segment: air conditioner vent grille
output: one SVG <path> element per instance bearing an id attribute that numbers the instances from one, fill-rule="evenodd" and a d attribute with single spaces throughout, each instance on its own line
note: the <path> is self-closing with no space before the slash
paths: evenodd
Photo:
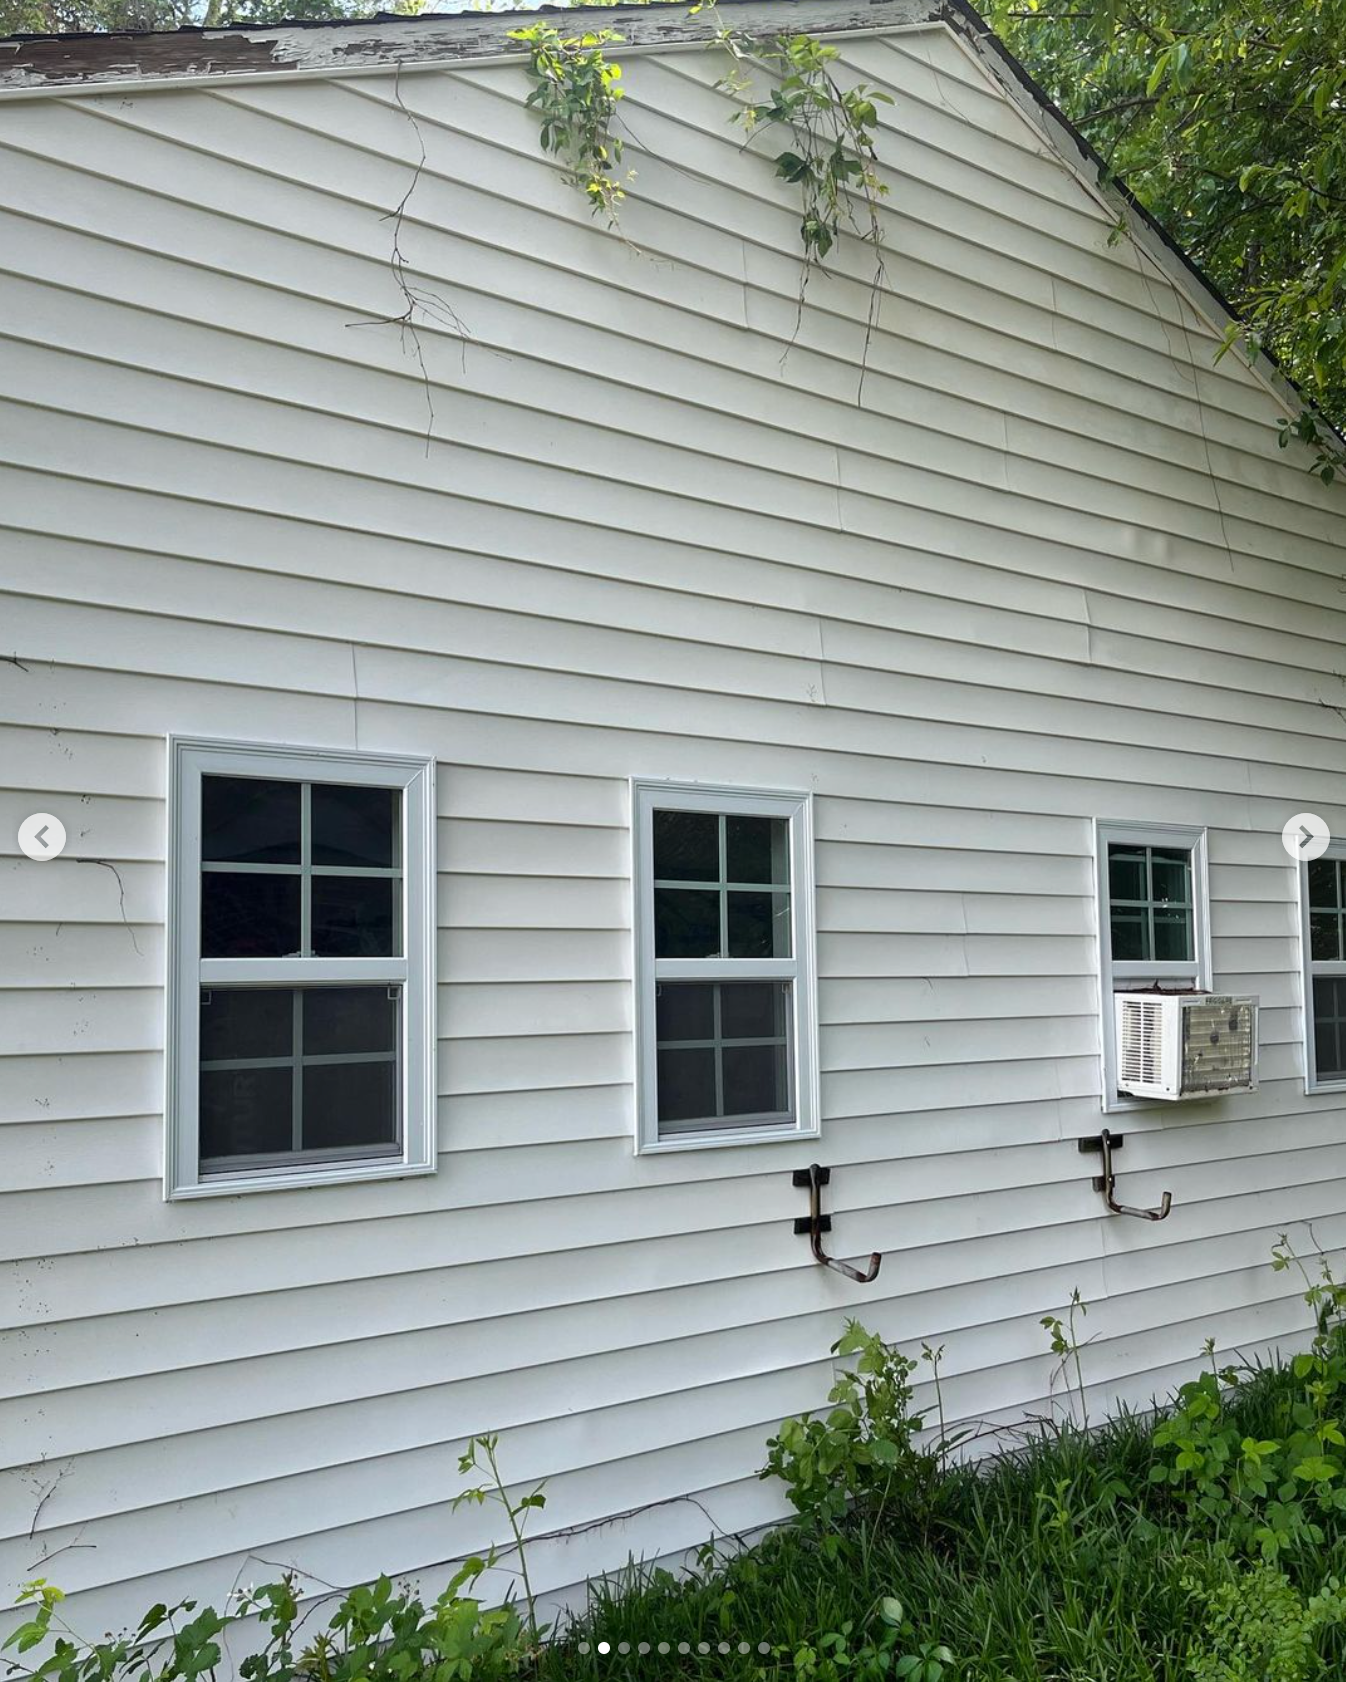
<path id="1" fill-rule="evenodd" d="M 1123 1002 L 1121 1025 L 1120 1064 L 1121 1081 L 1125 1084 L 1158 1085 L 1162 1079 L 1163 1008 L 1159 1000 L 1128 999 Z"/>

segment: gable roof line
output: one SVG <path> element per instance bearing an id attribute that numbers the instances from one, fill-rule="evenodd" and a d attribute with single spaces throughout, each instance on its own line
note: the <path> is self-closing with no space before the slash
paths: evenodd
<path id="1" fill-rule="evenodd" d="M 190 27 L 167 32 L 24 35 L 0 39 L 0 102 L 136 87 L 142 91 L 269 79 L 307 79 L 404 71 L 431 72 L 464 63 L 504 63 L 520 56 L 508 33 L 524 18 L 577 18 L 571 8 L 545 5 L 530 11 L 432 13 L 256 26 Z M 1143 253 L 1218 335 L 1241 319 L 1224 294 L 1130 190 L 985 22 L 969 0 L 717 0 L 717 9 L 733 9 L 736 24 L 748 32 L 777 33 L 784 27 L 834 39 L 944 27 L 1034 128 L 1087 192 L 1114 213 Z M 584 10 L 585 28 L 599 29 L 619 22 L 625 54 L 701 49 L 713 41 L 719 27 L 714 11 L 693 11 L 690 4 L 622 4 Z M 1248 365 L 1289 418 L 1313 407 L 1268 351 L 1260 350 Z M 1321 427 L 1344 453 L 1346 439 L 1314 410 Z"/>

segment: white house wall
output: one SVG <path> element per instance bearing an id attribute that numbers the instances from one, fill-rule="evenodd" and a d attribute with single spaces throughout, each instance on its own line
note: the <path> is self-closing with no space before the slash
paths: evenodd
<path id="1" fill-rule="evenodd" d="M 495 1429 L 509 1477 L 550 1480 L 547 1527 L 580 1531 L 542 1552 L 544 1586 L 779 1517 L 781 1494 L 754 1478 L 773 1423 L 824 1398 L 828 1348 L 848 1313 L 908 1346 L 944 1344 L 950 1417 L 1009 1419 L 1046 1406 L 1055 1381 L 1038 1320 L 1082 1289 L 1097 1394 L 1143 1401 L 1187 1372 L 1208 1332 L 1225 1351 L 1298 1335 L 1307 1319 L 1293 1280 L 1266 1265 L 1275 1234 L 1310 1219 L 1321 1243 L 1346 1242 L 1346 1139 L 1336 1098 L 1304 1095 L 1295 881 L 1278 832 L 1302 808 L 1346 828 L 1341 502 L 1276 446 L 1277 402 L 1145 258 L 944 29 L 846 42 L 846 68 L 894 94 L 883 127 L 887 292 L 866 350 L 871 254 L 845 241 L 798 308 L 797 212 L 761 144 L 743 151 L 706 51 L 631 58 L 622 112 L 635 179 L 615 238 L 541 155 L 518 67 L 25 99 L 0 108 L 4 478 L 0 506 L 0 943 L 3 1363 L 0 1587 L 43 1573 L 80 1595 L 90 1629 L 183 1591 L 214 1599 L 289 1562 L 327 1583 L 442 1568 L 489 1539 L 480 1511 L 449 1512 L 462 1440 Z M 434 754 L 439 762 L 439 1173 L 431 1178 L 172 1204 L 161 1198 L 165 732 Z M 816 791 L 823 1139 L 807 1143 L 634 1157 L 628 778 L 643 774 Z M 1262 1088 L 1212 1104 L 1127 1115 L 1126 1198 L 1176 1203 L 1162 1227 L 1106 1218 L 1075 1141 L 1101 1124 L 1092 819 L 1209 825 L 1215 984 L 1262 998 Z M 879 1281 L 859 1289 L 810 1263 L 791 1169 L 829 1162 L 838 1253 L 886 1252 Z M 39 869 L 8 838 L 34 809 L 64 818 L 68 854 Z M 438 299 L 409 339 L 392 258 L 394 231 L 412 284 Z"/>

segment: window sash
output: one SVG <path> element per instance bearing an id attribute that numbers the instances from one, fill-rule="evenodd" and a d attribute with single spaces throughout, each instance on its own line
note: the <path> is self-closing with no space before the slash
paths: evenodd
<path id="1" fill-rule="evenodd" d="M 165 1197 L 181 1198 L 431 1172 L 435 1166 L 435 1093 L 434 764 L 424 758 L 170 737 L 170 821 Z M 261 866 L 262 873 L 401 877 L 402 956 L 362 958 L 295 957 L 201 958 L 201 877 L 213 869 L 246 873 L 259 867 L 202 861 L 202 779 L 204 775 L 400 788 L 402 861 L 397 867 Z M 213 986 L 316 986 L 340 983 L 398 986 L 403 998 L 396 1055 L 400 1068 L 397 1098 L 402 1140 L 395 1152 L 358 1147 L 288 1152 L 254 1158 L 215 1158 L 205 1173 L 200 1150 L 200 992 Z"/>
<path id="2" fill-rule="evenodd" d="M 1310 864 L 1301 861 L 1297 868 L 1301 915 L 1300 923 L 1302 983 L 1302 1029 L 1304 1052 L 1304 1076 L 1306 1093 L 1346 1091 L 1346 1072 L 1319 1074 L 1317 1053 L 1318 1023 L 1314 985 L 1315 979 L 1346 979 L 1346 959 L 1323 960 L 1312 957 L 1311 918 L 1313 914 L 1337 914 L 1341 907 L 1312 905 L 1309 884 Z M 1346 860 L 1346 841 L 1331 841 L 1322 856 L 1322 860 L 1337 862 L 1339 874 L 1341 869 L 1340 861 Z"/>
<path id="3" fill-rule="evenodd" d="M 632 789 L 634 975 L 637 997 L 636 1151 L 643 1153 L 817 1136 L 819 1115 L 813 907 L 811 796 L 801 793 L 634 779 Z M 659 982 L 677 980 L 706 982 L 774 980 L 790 982 L 789 1014 L 786 1025 L 788 1086 L 791 1108 L 785 1112 L 660 1122 L 658 1115 L 656 989 Z M 784 958 L 656 958 L 654 895 L 659 886 L 723 891 L 728 888 L 789 894 L 792 957 Z M 696 882 L 654 877 L 653 817 L 658 810 L 673 810 L 789 819 L 789 883 Z"/>
<path id="4" fill-rule="evenodd" d="M 1106 1112 L 1139 1108 L 1147 1102 L 1118 1092 L 1118 1078 L 1114 994 L 1131 986 L 1146 986 L 1155 982 L 1206 990 L 1212 986 L 1212 965 L 1210 944 L 1207 833 L 1204 827 L 1098 820 L 1095 825 L 1095 872 L 1099 951 L 1099 986 L 1102 1108 Z M 1193 955 L 1191 959 L 1154 961 L 1113 959 L 1111 947 L 1112 900 L 1110 890 L 1109 848 L 1118 845 L 1135 849 L 1146 847 L 1189 852 L 1190 868 Z"/>

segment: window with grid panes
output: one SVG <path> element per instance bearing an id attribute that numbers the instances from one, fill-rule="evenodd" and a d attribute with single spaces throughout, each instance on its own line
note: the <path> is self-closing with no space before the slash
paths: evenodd
<path id="1" fill-rule="evenodd" d="M 1310 1086 L 1346 1084 L 1346 854 L 1339 843 L 1333 843 L 1322 858 L 1300 865 L 1305 929 L 1305 990 L 1307 1057 Z"/>
<path id="2" fill-rule="evenodd" d="M 174 812 L 169 1184 L 171 1195 L 423 1170 L 432 1165 L 433 1068 L 430 767 L 423 761 L 362 754 L 315 754 L 241 745 L 176 741 L 174 752 Z"/>
<path id="3" fill-rule="evenodd" d="M 643 1147 L 797 1136 L 815 1127 L 811 896 L 807 798 L 663 784 L 636 784 L 636 823 L 641 1062 L 641 1139 Z"/>
<path id="4" fill-rule="evenodd" d="M 1103 1108 L 1131 1108 L 1139 1101 L 1118 1092 L 1114 993 L 1137 990 L 1207 990 L 1211 984 L 1209 949 L 1209 901 L 1205 831 L 1196 827 L 1100 821 L 1097 826 L 1101 1034 L 1103 1061 Z"/>

